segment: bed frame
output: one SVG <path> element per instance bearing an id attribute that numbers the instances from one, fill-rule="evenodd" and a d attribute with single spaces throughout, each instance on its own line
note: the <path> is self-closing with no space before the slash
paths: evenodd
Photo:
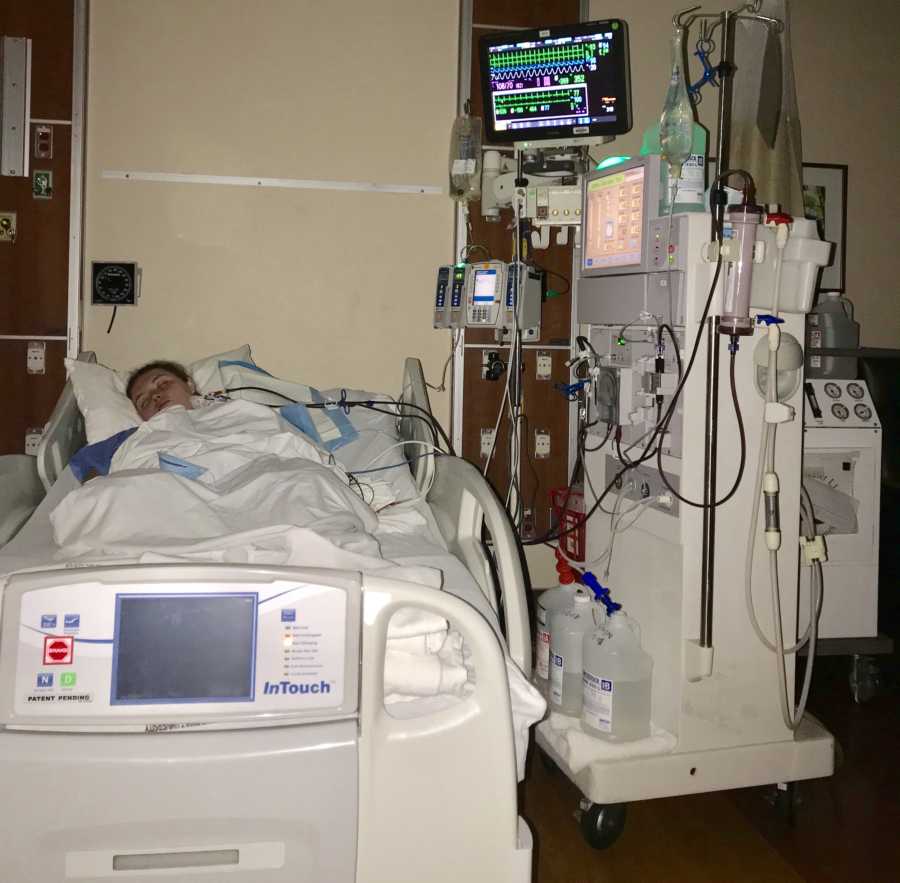
<path id="1" fill-rule="evenodd" d="M 429 881 L 451 883 L 461 876 L 504 883 L 527 883 L 531 878 L 532 836 L 518 812 L 512 720 L 505 654 L 493 626 L 476 609 L 448 593 L 363 575 L 363 631 L 359 717 L 359 777 L 356 881 L 363 883 Z M 454 456 L 442 455 L 411 459 L 414 481 L 426 498 L 446 544 L 472 574 L 504 627 L 508 653 L 528 677 L 532 667 L 525 578 L 518 544 L 506 512 L 476 467 Z M 404 606 L 417 606 L 447 618 L 464 635 L 478 675 L 472 693 L 455 705 L 419 718 L 394 718 L 385 707 L 382 671 L 390 614 Z M 84 426 L 71 385 L 67 384 L 46 428 L 37 459 L 40 478 L 47 489 L 57 480 L 73 453 L 85 444 Z M 103 754 L 111 771 L 146 743 L 103 735 L 71 740 L 73 767 L 93 771 L 97 738 L 104 740 Z M 39 733 L 6 740 L 0 730 L 0 741 L 10 743 L 0 751 L 0 779 L 6 762 L 14 767 L 38 756 L 50 776 L 57 735 Z M 181 736 L 153 740 L 154 756 L 169 756 L 175 769 L 190 770 L 194 781 L 201 781 L 206 735 L 197 731 L 189 743 Z M 411 358 L 405 362 L 401 403 L 431 411 L 420 361 Z M 421 454 L 421 442 L 433 443 L 426 421 L 401 418 L 401 437 L 410 442 L 408 454 Z M 22 816 L 15 826 L 22 843 L 41 826 L 40 820 Z M 215 578 L 216 566 L 187 565 L 200 578 Z M 290 739 L 289 727 L 270 729 L 275 745 Z M 83 784 L 113 794 L 118 784 L 106 780 Z M 96 568 L 96 579 L 115 578 L 114 568 Z M 94 361 L 93 353 L 84 353 L 80 359 Z M 122 824 L 140 824 L 129 816 Z M 483 540 L 490 536 L 490 551 Z"/>
<path id="2" fill-rule="evenodd" d="M 527 586 L 518 543 L 506 511 L 477 468 L 467 461 L 451 456 L 417 456 L 434 441 L 427 423 L 414 417 L 423 409 L 430 414 L 431 408 L 421 362 L 415 358 L 406 358 L 400 404 L 407 403 L 416 407 L 406 409 L 407 416 L 400 421 L 401 437 L 411 442 L 407 450 L 416 486 L 426 497 L 448 549 L 459 558 L 477 581 L 483 593 L 504 624 L 509 654 L 528 678 L 531 674 L 531 635 L 527 606 Z M 47 424 L 37 456 L 38 473 L 45 488 L 49 490 L 76 451 L 86 444 L 84 426 L 71 383 L 67 383 Z M 83 361 L 96 362 L 94 352 L 84 352 L 78 358 Z M 483 539 L 485 530 L 491 539 L 491 555 Z"/>

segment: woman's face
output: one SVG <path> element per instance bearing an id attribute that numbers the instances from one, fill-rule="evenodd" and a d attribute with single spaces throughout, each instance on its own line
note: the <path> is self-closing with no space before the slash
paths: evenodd
<path id="1" fill-rule="evenodd" d="M 133 385 L 130 396 L 140 417 L 146 421 L 160 411 L 172 405 L 180 405 L 188 409 L 192 409 L 191 398 L 194 392 L 192 384 L 184 381 L 170 372 L 163 369 L 153 369 L 140 377 Z"/>

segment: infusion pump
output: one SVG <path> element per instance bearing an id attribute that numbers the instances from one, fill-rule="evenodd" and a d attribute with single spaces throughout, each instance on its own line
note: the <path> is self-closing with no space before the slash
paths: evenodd
<path id="1" fill-rule="evenodd" d="M 501 334 L 514 328 L 521 330 L 527 339 L 538 339 L 540 332 L 541 305 L 543 282 L 543 275 L 541 271 L 522 262 L 505 263 L 501 261 L 492 260 L 478 263 L 463 263 L 441 266 L 438 270 L 434 299 L 433 328 L 447 328 L 478 327 L 499 329 Z"/>

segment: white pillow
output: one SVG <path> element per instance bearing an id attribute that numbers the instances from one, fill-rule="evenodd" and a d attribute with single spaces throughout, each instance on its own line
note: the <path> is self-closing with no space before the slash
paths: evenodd
<path id="1" fill-rule="evenodd" d="M 126 429 L 137 426 L 141 421 L 132 403 L 125 394 L 126 379 L 119 372 L 99 364 L 73 360 L 66 358 L 65 362 L 79 408 L 85 420 L 85 427 L 88 444 L 93 444 Z"/>
<path id="2" fill-rule="evenodd" d="M 219 362 L 241 362 L 251 365 L 255 365 L 252 359 L 250 345 L 245 345 L 236 349 L 216 354 L 193 362 L 186 366 L 198 392 L 202 394 L 221 390 L 226 386 L 220 370 Z"/>
<path id="3" fill-rule="evenodd" d="M 96 443 L 124 430 L 137 426 L 142 422 L 132 403 L 125 394 L 128 372 L 119 372 L 100 364 L 66 359 L 65 363 L 80 410 L 85 419 L 86 436 L 89 444 Z M 221 389 L 223 384 L 218 362 L 237 361 L 252 363 L 250 345 L 245 345 L 236 349 L 212 355 L 188 364 L 187 369 L 193 380 L 200 394 Z"/>

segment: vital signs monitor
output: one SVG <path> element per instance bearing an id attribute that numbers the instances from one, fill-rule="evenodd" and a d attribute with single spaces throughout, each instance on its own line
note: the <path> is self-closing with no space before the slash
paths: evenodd
<path id="1" fill-rule="evenodd" d="M 628 34 L 626 23 L 620 20 L 608 20 L 522 31 L 486 35 L 479 41 L 487 141 L 504 143 L 540 141 L 567 141 L 573 138 L 612 136 L 628 132 L 632 126 Z"/>

